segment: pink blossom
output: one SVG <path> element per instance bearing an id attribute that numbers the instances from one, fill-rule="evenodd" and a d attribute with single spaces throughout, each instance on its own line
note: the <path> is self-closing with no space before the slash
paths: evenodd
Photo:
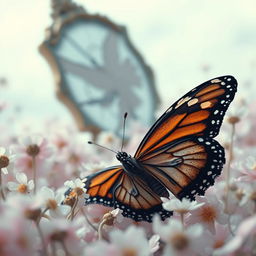
<path id="1" fill-rule="evenodd" d="M 7 186 L 10 191 L 15 191 L 24 194 L 28 193 L 32 191 L 34 187 L 34 182 L 35 181 L 31 180 L 28 181 L 26 174 L 22 173 L 16 173 L 16 180 L 19 182 L 9 182 L 8 181 Z"/>
<path id="2" fill-rule="evenodd" d="M 133 226 L 129 226 L 125 231 L 118 230 L 114 230 L 110 232 L 110 242 L 116 246 L 119 250 L 121 255 L 133 255 L 148 256 L 150 253 L 150 248 L 145 232 L 142 228 Z"/>
<path id="3" fill-rule="evenodd" d="M 18 214 L 24 217 L 25 218 L 30 217 L 29 212 L 38 211 L 40 215 L 42 203 L 35 200 L 35 197 L 31 195 L 29 196 L 28 196 L 24 194 L 9 194 L 7 198 L 6 205 L 10 210 L 14 210 L 15 214 Z"/>
<path id="4" fill-rule="evenodd" d="M 12 169 L 13 165 L 13 162 L 15 158 L 15 156 L 16 155 L 12 154 L 11 150 L 8 150 L 2 147 L 0 147 L 0 169 L 2 173 L 6 175 L 7 173 L 8 175 L 8 169 Z"/>
<path id="5" fill-rule="evenodd" d="M 203 203 L 198 203 L 195 201 L 191 201 L 185 198 L 184 198 L 181 200 L 180 200 L 176 198 L 172 198 L 169 200 L 164 199 L 163 204 L 163 208 L 168 211 L 174 211 L 181 214 L 184 214 L 197 209 L 203 205 L 205 204 Z"/>
<path id="6" fill-rule="evenodd" d="M 15 169 L 26 174 L 28 178 L 32 178 L 33 176 L 33 166 L 32 159 L 30 156 L 23 154 L 25 155 L 21 155 L 17 156 L 17 158 L 15 162 Z M 39 175 L 40 176 L 42 176 L 46 174 L 45 171 L 46 170 L 50 167 L 48 161 L 47 163 L 44 159 L 36 158 L 35 161 L 36 168 Z"/>
<path id="7" fill-rule="evenodd" d="M 62 204 L 62 203 L 64 200 L 64 195 L 62 192 L 56 193 L 51 189 L 45 186 L 43 186 L 37 194 L 35 200 L 37 200 L 44 209 L 44 211 L 49 211 L 49 215 L 52 217 L 56 218 L 59 217 L 63 217 L 67 215 L 71 209 L 70 206 Z"/>
<path id="8" fill-rule="evenodd" d="M 12 255 L 27 256 L 31 256 L 35 255 L 37 250 L 35 240 L 35 238 L 37 235 L 36 231 L 29 221 L 23 218 L 23 216 L 16 214 L 12 211 L 7 210 L 5 214 L 1 216 L 2 221 L 0 223 L 0 241 L 1 255 Z"/>
<path id="9" fill-rule="evenodd" d="M 216 255 L 231 255 L 231 253 L 238 251 L 246 253 L 246 252 L 250 252 L 255 245 L 256 224 L 256 217 L 255 215 L 248 218 L 241 223 L 237 229 L 235 237 L 230 240 L 227 244 L 216 251 Z M 242 255 L 247 255 L 245 254 L 244 254 Z"/>
<path id="10" fill-rule="evenodd" d="M 69 221 L 65 219 L 60 218 L 58 219 L 52 219 L 51 221 L 45 220 L 41 221 L 40 225 L 43 231 L 44 236 L 47 243 L 61 244 L 65 244 L 65 248 L 66 247 L 69 254 L 79 255 L 81 254 L 82 250 L 82 243 L 81 243 L 76 231 L 80 226 L 78 223 L 74 222 L 69 222 Z"/>
<path id="11" fill-rule="evenodd" d="M 70 180 L 70 179 L 74 178 L 73 174 L 66 171 L 66 165 L 65 160 L 61 161 L 56 161 L 52 162 L 52 165 L 49 165 L 48 168 L 43 168 L 44 171 L 47 170 L 47 173 L 44 173 L 44 176 L 46 176 L 48 184 L 51 187 L 58 188 L 62 186 L 66 180 Z M 40 173 L 42 173 L 41 171 Z"/>
<path id="12" fill-rule="evenodd" d="M 13 145 L 12 150 L 16 153 L 17 157 L 15 164 L 16 169 L 25 173 L 29 178 L 33 178 L 33 168 L 35 168 L 37 173 L 39 177 L 43 175 L 46 175 L 45 171 L 50 167 L 49 164 L 51 163 L 50 158 L 53 154 L 53 149 L 48 143 L 46 139 L 39 136 L 30 136 L 32 137 L 27 137 L 20 139 L 20 143 L 17 145 Z"/>
<path id="13" fill-rule="evenodd" d="M 62 130 L 58 132 L 57 132 L 52 135 L 51 141 L 58 151 L 62 152 L 66 148 L 69 146 L 70 142 L 70 134 L 68 130 Z"/>
<path id="14" fill-rule="evenodd" d="M 241 171 L 241 175 L 242 175 L 239 179 L 239 180 L 251 183 L 254 182 L 256 182 L 256 158 L 252 156 L 248 156 L 246 160 L 242 170 Z"/>
<path id="15" fill-rule="evenodd" d="M 213 247 L 214 249 L 218 249 L 224 246 L 228 240 L 231 235 L 229 230 L 228 225 L 221 225 L 218 223 L 215 224 L 216 231 L 215 235 L 214 235 L 212 240 L 213 242 Z"/>
<path id="16" fill-rule="evenodd" d="M 25 137 L 21 139 L 20 138 L 20 143 L 18 145 L 14 145 L 13 144 L 12 149 L 18 156 L 23 155 L 21 156 L 27 155 L 25 156 L 29 155 L 30 157 L 34 155 L 37 158 L 42 159 L 46 159 L 50 157 L 53 153 L 53 148 L 49 146 L 49 145 L 46 139 L 41 137 L 42 136 L 34 135 L 33 136 Z"/>
<path id="17" fill-rule="evenodd" d="M 87 243 L 91 243 L 96 241 L 98 239 L 98 235 L 97 228 L 93 229 L 90 225 L 82 225 L 82 227 L 77 230 L 77 234 L 80 239 Z M 83 220 L 84 223 L 88 222 L 86 221 L 88 220 Z"/>
<path id="18" fill-rule="evenodd" d="M 91 145 L 89 145 L 83 138 L 83 141 L 79 143 L 74 142 L 69 145 L 69 147 L 63 148 L 61 155 L 58 156 L 57 160 L 63 162 L 65 162 L 65 168 L 63 171 L 67 173 L 65 174 L 72 175 L 79 177 L 80 175 L 80 169 L 83 164 L 87 161 L 95 162 L 97 159 L 97 154 L 92 154 L 92 150 Z"/>
<path id="19" fill-rule="evenodd" d="M 179 256 L 196 255 L 200 253 L 204 253 L 205 249 L 210 246 L 210 242 L 208 236 L 203 236 L 203 229 L 202 225 L 198 224 L 192 225 L 185 228 L 182 223 L 178 220 L 170 218 L 167 223 L 162 223 L 157 215 L 153 222 L 153 229 L 155 233 L 160 235 L 161 240 L 163 240 L 166 244 L 163 255 L 166 256 L 171 255 L 175 256 Z"/>
<path id="20" fill-rule="evenodd" d="M 224 212 L 224 206 L 222 202 L 218 200 L 216 196 L 212 195 L 211 197 L 202 197 L 200 196 L 196 197 L 197 202 L 202 203 L 204 203 L 204 205 L 197 209 L 193 211 L 193 213 L 189 215 L 187 219 L 187 223 L 192 224 L 199 223 L 201 224 L 210 231 L 210 232 L 215 233 L 215 223 L 217 222 L 221 224 L 226 224 L 227 222 L 227 216 Z"/>
<path id="21" fill-rule="evenodd" d="M 97 241 L 94 243 L 89 244 L 89 246 L 85 248 L 84 253 L 84 255 L 91 256 L 119 256 L 123 255 L 121 254 L 119 249 L 115 244 L 111 244 L 101 240 L 99 241 Z"/>

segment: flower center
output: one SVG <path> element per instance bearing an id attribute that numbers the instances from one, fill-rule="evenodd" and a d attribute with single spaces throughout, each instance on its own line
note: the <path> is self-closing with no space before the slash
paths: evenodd
<path id="1" fill-rule="evenodd" d="M 3 155 L 1 155 L 0 158 L 0 168 L 4 168 L 8 166 L 9 164 L 9 158 L 7 156 Z"/>
<path id="2" fill-rule="evenodd" d="M 23 194 L 27 193 L 28 189 L 27 185 L 25 184 L 20 184 L 17 189 L 18 192 Z"/>
<path id="3" fill-rule="evenodd" d="M 232 191 L 237 191 L 238 187 L 237 188 L 236 184 L 232 183 L 231 185 L 230 183 L 229 189 Z"/>
<path id="4" fill-rule="evenodd" d="M 83 195 L 84 193 L 83 189 L 79 187 L 77 187 L 73 189 L 65 199 L 64 202 L 64 204 L 68 205 L 72 207 L 76 201 L 77 201 L 79 196 Z"/>
<path id="5" fill-rule="evenodd" d="M 36 221 L 38 219 L 41 214 L 41 209 L 39 208 L 35 209 L 26 209 L 24 213 L 25 217 L 28 219 Z"/>
<path id="6" fill-rule="evenodd" d="M 228 122 L 231 124 L 235 124 L 239 122 L 240 120 L 240 118 L 236 116 L 232 116 L 228 118 Z"/>
<path id="7" fill-rule="evenodd" d="M 201 214 L 200 214 L 203 221 L 204 222 L 213 222 L 216 218 L 216 213 L 215 209 L 211 206 L 203 206 L 201 209 Z"/>
<path id="8" fill-rule="evenodd" d="M 33 157 L 34 157 L 38 155 L 40 151 L 40 147 L 38 145 L 34 144 L 33 145 L 29 145 L 26 150 L 27 154 Z"/>
<path id="9" fill-rule="evenodd" d="M 20 235 L 17 239 L 17 243 L 21 248 L 25 249 L 29 248 L 29 245 L 27 240 L 25 236 Z"/>
<path id="10" fill-rule="evenodd" d="M 114 139 L 113 136 L 109 135 L 106 137 L 106 142 L 109 143 L 113 143 Z"/>
<path id="11" fill-rule="evenodd" d="M 56 241 L 60 241 L 64 240 L 67 235 L 67 232 L 65 231 L 57 231 L 53 233 L 52 233 L 50 237 L 52 239 L 50 240 Z"/>
<path id="12" fill-rule="evenodd" d="M 115 218 L 111 212 L 107 212 L 109 213 L 104 214 L 103 219 L 105 220 L 105 224 L 109 226 L 112 226 L 114 223 Z"/>
<path id="13" fill-rule="evenodd" d="M 216 248 L 220 248 L 224 245 L 224 241 L 222 240 L 219 240 L 215 241 L 215 242 L 213 246 L 213 248 L 218 249 Z"/>
<path id="14" fill-rule="evenodd" d="M 56 200 L 52 199 L 48 199 L 47 203 L 46 204 L 47 208 L 48 208 L 52 210 L 56 210 L 58 206 Z"/>
<path id="15" fill-rule="evenodd" d="M 236 192 L 236 194 L 235 194 L 238 200 L 242 200 L 242 199 L 244 196 L 245 195 L 243 190 L 242 189 L 238 189 Z"/>
<path id="16" fill-rule="evenodd" d="M 71 154 L 69 158 L 70 163 L 75 164 L 81 163 L 80 162 L 80 157 L 75 154 Z"/>
<path id="17" fill-rule="evenodd" d="M 123 248 L 122 252 L 122 256 L 138 256 L 138 254 L 137 250 L 136 250 L 133 248 Z"/>
<path id="18" fill-rule="evenodd" d="M 172 244 L 173 248 L 177 250 L 177 251 L 181 251 L 188 247 L 189 243 L 189 239 L 188 238 L 185 234 L 180 232 L 181 233 L 176 233 L 175 235 L 171 237 L 170 242 Z"/>
<path id="19" fill-rule="evenodd" d="M 82 188 L 78 187 L 76 187 L 76 189 L 75 187 L 73 191 L 78 195 L 76 196 L 80 196 L 84 194 L 84 192 Z"/>
<path id="20" fill-rule="evenodd" d="M 250 198 L 251 200 L 256 202 L 256 191 L 253 191 L 250 196 Z"/>
<path id="21" fill-rule="evenodd" d="M 56 143 L 58 148 L 61 149 L 67 146 L 67 145 L 66 141 L 62 140 L 64 141 L 61 140 Z"/>
<path id="22" fill-rule="evenodd" d="M 76 197 L 71 195 L 69 195 L 65 198 L 64 203 L 64 204 L 68 205 L 72 207 L 74 206 L 72 205 L 74 205 L 76 201 Z"/>

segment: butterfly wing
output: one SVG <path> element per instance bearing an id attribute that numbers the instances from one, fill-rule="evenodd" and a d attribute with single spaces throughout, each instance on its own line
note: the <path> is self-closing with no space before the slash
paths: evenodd
<path id="1" fill-rule="evenodd" d="M 95 203 L 110 207 L 119 208 L 123 210 L 122 214 L 135 220 L 136 221 L 140 221 L 144 220 L 150 222 L 154 214 L 155 213 L 159 213 L 162 219 L 169 217 L 172 213 L 163 209 L 162 206 L 162 202 L 159 196 L 155 192 L 151 190 L 143 180 L 136 176 L 130 176 L 124 170 L 122 166 L 115 166 L 89 176 L 85 182 L 85 187 L 89 196 L 86 200 L 86 204 L 93 204 Z"/>
<path id="2" fill-rule="evenodd" d="M 216 141 L 210 138 L 195 137 L 184 138 L 177 141 L 171 145 L 160 149 L 159 154 L 154 155 L 141 163 L 145 170 L 147 170 L 150 175 L 164 186 L 178 198 L 181 199 L 184 197 L 194 200 L 195 195 L 203 195 L 206 189 L 213 184 L 216 176 L 220 175 L 223 165 L 225 162 L 225 156 L 223 147 Z"/>
<path id="3" fill-rule="evenodd" d="M 194 88 L 171 106 L 157 121 L 152 127 L 146 135 L 139 146 L 135 154 L 135 158 L 141 161 L 146 159 L 159 149 L 182 138 L 195 135 L 213 138 L 218 135 L 220 127 L 222 123 L 224 115 L 230 103 L 233 99 L 237 88 L 237 82 L 235 78 L 231 76 L 223 76 L 208 81 Z"/>
<path id="4" fill-rule="evenodd" d="M 210 80 L 195 88 L 189 92 L 171 106 L 156 122 L 143 139 L 135 155 L 135 157 L 149 174 L 169 190 L 180 199 L 184 197 L 194 199 L 196 194 L 203 195 L 206 189 L 213 184 L 216 176 L 220 175 L 223 166 L 225 162 L 225 153 L 223 148 L 218 142 L 213 139 L 218 134 L 225 113 L 236 92 L 237 84 L 236 80 L 231 76 L 225 76 Z"/>

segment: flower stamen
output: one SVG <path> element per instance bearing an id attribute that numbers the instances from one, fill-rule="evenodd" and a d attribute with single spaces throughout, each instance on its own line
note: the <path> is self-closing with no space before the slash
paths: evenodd
<path id="1" fill-rule="evenodd" d="M 58 206 L 57 202 L 55 201 L 57 200 L 52 199 L 48 199 L 48 201 L 46 203 L 47 208 L 48 208 L 52 210 L 56 210 Z"/>
<path id="2" fill-rule="evenodd" d="M 170 242 L 172 244 L 173 248 L 177 250 L 177 251 L 181 251 L 188 247 L 189 245 L 189 241 L 188 237 L 183 233 L 179 232 L 177 233 L 171 237 Z"/>
<path id="3" fill-rule="evenodd" d="M 10 162 L 8 157 L 4 155 L 1 155 L 0 158 L 0 168 L 4 168 L 8 166 L 9 165 L 9 161 Z"/>
<path id="4" fill-rule="evenodd" d="M 29 156 L 33 157 L 37 156 L 40 152 L 40 147 L 38 145 L 34 144 L 30 145 L 29 145 L 26 150 L 26 152 Z"/>
<path id="5" fill-rule="evenodd" d="M 137 250 L 136 250 L 133 248 L 123 248 L 122 250 L 122 254 L 120 255 L 125 256 L 138 256 L 138 254 Z"/>
<path id="6" fill-rule="evenodd" d="M 209 222 L 207 223 L 215 221 L 217 215 L 215 209 L 209 205 L 207 206 L 205 206 L 201 208 L 201 212 L 200 215 L 202 219 L 205 222 Z"/>
<path id="7" fill-rule="evenodd" d="M 18 188 L 17 189 L 18 192 L 22 194 L 26 194 L 28 192 L 28 188 L 26 184 L 19 184 Z"/>

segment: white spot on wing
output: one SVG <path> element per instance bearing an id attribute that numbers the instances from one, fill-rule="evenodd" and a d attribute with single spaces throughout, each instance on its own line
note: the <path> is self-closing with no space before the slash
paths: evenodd
<path id="1" fill-rule="evenodd" d="M 212 82 L 210 83 L 218 83 L 222 81 L 219 79 L 214 79 L 210 81 Z"/>
<path id="2" fill-rule="evenodd" d="M 192 98 L 188 96 L 187 97 L 180 99 L 176 106 L 175 105 L 175 109 L 176 109 L 182 105 L 184 103 L 190 100 Z"/>
<path id="3" fill-rule="evenodd" d="M 187 103 L 189 105 L 187 106 L 191 106 L 195 104 L 199 101 L 197 98 L 195 98 L 191 100 Z"/>

